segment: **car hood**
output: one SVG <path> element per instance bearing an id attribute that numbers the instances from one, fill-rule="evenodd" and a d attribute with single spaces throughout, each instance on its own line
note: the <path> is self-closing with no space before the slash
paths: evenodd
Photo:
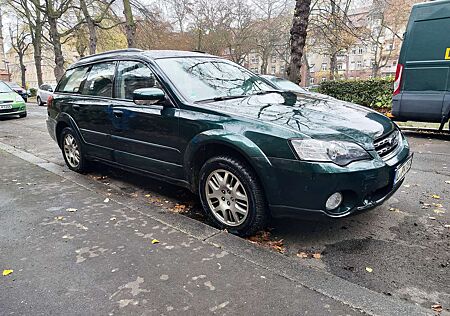
<path id="1" fill-rule="evenodd" d="M 17 94 L 14 92 L 7 92 L 5 93 L 0 93 L 0 102 L 4 103 L 5 102 L 15 102 L 17 97 Z"/>
<path id="2" fill-rule="evenodd" d="M 383 115 L 364 107 L 321 95 L 308 93 L 295 93 L 298 101 L 288 103 L 281 93 L 270 93 L 263 95 L 255 95 L 243 98 L 200 104 L 203 107 L 234 116 L 239 116 L 270 123 L 295 132 L 301 137 L 308 137 L 325 140 L 339 140 L 350 141 L 358 143 L 367 149 L 373 149 L 373 140 L 378 137 L 390 132 L 395 128 L 394 123 L 388 118 Z"/>

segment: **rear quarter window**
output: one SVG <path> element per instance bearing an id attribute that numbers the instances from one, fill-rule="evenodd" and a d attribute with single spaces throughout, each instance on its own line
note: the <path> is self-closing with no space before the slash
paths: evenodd
<path id="1" fill-rule="evenodd" d="M 86 77 L 89 67 L 85 66 L 86 67 L 80 67 L 68 70 L 65 74 L 61 80 L 57 90 L 58 92 L 75 93 L 80 93 L 80 88 L 82 84 L 86 79 Z"/>

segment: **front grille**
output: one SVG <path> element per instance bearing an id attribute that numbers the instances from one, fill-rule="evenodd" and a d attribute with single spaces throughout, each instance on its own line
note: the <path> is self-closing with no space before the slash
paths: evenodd
<path id="1" fill-rule="evenodd" d="M 11 100 L 8 100 L 4 101 L 0 101 L 0 104 L 11 104 L 15 101 Z"/>
<path id="2" fill-rule="evenodd" d="M 10 109 L 0 109 L 0 114 L 5 113 L 10 113 L 18 111 L 18 110 L 17 108 L 14 108 Z"/>
<path id="3" fill-rule="evenodd" d="M 400 141 L 400 136 L 401 138 L 400 131 L 396 130 L 394 131 L 377 139 L 374 141 L 374 145 L 375 149 L 380 157 L 384 159 L 386 158 L 398 148 Z"/>

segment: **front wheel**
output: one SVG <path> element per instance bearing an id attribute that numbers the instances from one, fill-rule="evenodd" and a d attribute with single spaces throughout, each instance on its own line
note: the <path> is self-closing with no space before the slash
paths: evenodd
<path id="1" fill-rule="evenodd" d="M 27 116 L 27 112 L 25 112 L 20 114 L 19 115 L 20 118 L 25 118 Z"/>
<path id="2" fill-rule="evenodd" d="M 67 166 L 72 170 L 81 173 L 87 172 L 87 165 L 88 163 L 85 157 L 83 152 L 81 143 L 78 137 L 70 127 L 66 127 L 61 131 L 60 141 L 60 145 L 62 152 L 63 156 Z"/>
<path id="3" fill-rule="evenodd" d="M 39 106 L 43 106 L 44 104 L 39 96 L 37 98 L 37 105 Z"/>
<path id="4" fill-rule="evenodd" d="M 202 205 L 210 220 L 220 229 L 226 229 L 231 233 L 241 236 L 245 236 L 252 235 L 258 231 L 264 229 L 268 218 L 267 207 L 263 190 L 254 172 L 247 164 L 236 158 L 227 156 L 220 156 L 209 159 L 203 166 L 200 171 L 199 192 Z"/>

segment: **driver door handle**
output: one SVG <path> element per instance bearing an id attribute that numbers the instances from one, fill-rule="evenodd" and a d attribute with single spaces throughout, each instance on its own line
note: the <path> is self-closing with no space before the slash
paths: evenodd
<path id="1" fill-rule="evenodd" d="M 123 111 L 119 110 L 113 110 L 113 113 L 115 117 L 119 118 L 123 116 Z"/>

